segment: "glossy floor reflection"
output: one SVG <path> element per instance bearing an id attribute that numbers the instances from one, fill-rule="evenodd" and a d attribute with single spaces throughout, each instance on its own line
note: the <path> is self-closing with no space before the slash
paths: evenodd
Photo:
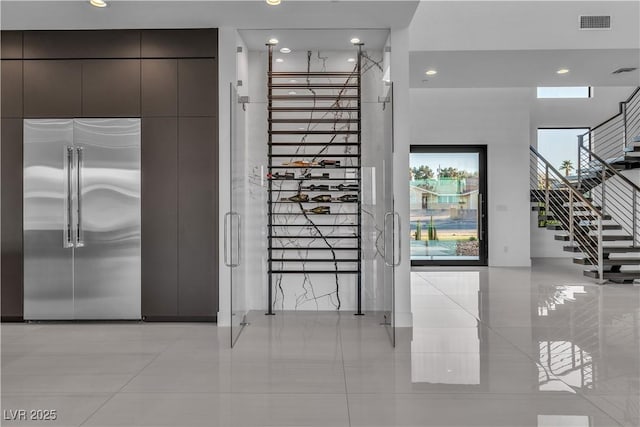
<path id="1" fill-rule="evenodd" d="M 562 265 L 544 264 L 529 270 L 492 268 L 473 271 L 428 270 L 412 273 L 412 299 L 415 328 L 398 330 L 397 348 L 393 349 L 378 316 L 356 317 L 349 313 L 284 313 L 268 318 L 260 312 L 251 313 L 250 322 L 233 351 L 228 348 L 229 330 L 206 324 L 2 324 L 2 426 L 54 425 L 71 426 L 518 426 L 561 427 L 640 426 L 640 340 L 640 286 L 616 285 L 596 286 Z M 57 409 L 56 421 L 13 421 L 9 419 L 16 409 Z"/>

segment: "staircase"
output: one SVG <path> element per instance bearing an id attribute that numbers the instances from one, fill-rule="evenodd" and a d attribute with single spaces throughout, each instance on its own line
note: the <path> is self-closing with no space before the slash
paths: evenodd
<path id="1" fill-rule="evenodd" d="M 620 106 L 620 113 L 578 138 L 578 164 L 574 175 L 564 176 L 532 147 L 530 147 L 531 162 L 530 201 L 547 229 L 556 231 L 554 239 L 566 242 L 565 251 L 576 253 L 573 263 L 590 266 L 583 275 L 596 279 L 599 283 L 612 282 L 629 283 L 640 278 L 640 187 L 625 175 L 622 171 L 640 168 L 640 87 Z"/>

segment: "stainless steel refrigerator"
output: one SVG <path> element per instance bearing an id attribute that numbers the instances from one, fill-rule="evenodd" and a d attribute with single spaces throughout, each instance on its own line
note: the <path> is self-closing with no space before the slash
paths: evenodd
<path id="1" fill-rule="evenodd" d="M 141 279 L 140 138 L 140 119 L 36 119 L 24 121 L 24 319 L 29 320 L 117 319 L 141 319 Z"/>

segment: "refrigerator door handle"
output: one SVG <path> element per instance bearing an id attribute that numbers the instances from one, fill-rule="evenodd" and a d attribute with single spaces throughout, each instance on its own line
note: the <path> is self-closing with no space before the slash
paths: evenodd
<path id="1" fill-rule="evenodd" d="M 63 248 L 70 248 L 74 247 L 73 236 L 72 232 L 73 210 L 72 196 L 73 190 L 73 148 L 70 146 L 65 146 L 65 152 L 66 159 L 65 163 L 66 175 L 66 207 L 65 218 L 66 216 L 63 244 Z"/>
<path id="2" fill-rule="evenodd" d="M 83 147 L 76 147 L 76 158 L 77 162 L 76 169 L 76 182 L 77 200 L 76 223 L 76 247 L 84 247 L 84 232 L 82 226 L 82 188 L 81 184 L 82 182 L 83 160 Z"/>

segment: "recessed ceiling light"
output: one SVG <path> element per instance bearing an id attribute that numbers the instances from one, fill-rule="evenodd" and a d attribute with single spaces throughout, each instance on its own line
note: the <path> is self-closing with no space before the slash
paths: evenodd
<path id="1" fill-rule="evenodd" d="M 268 5 L 275 6 L 281 4 L 281 0 L 266 0 L 266 2 Z"/>
<path id="2" fill-rule="evenodd" d="M 278 63 L 283 63 L 284 61 L 285 60 L 281 58 L 277 58 L 275 61 Z"/>
<path id="3" fill-rule="evenodd" d="M 348 58 L 347 61 L 351 63 L 355 62 L 357 60 L 354 58 Z"/>
<path id="4" fill-rule="evenodd" d="M 107 4 L 105 0 L 90 0 L 89 2 L 92 6 L 96 7 L 101 8 L 107 7 Z"/>
<path id="5" fill-rule="evenodd" d="M 292 79 L 288 82 L 293 83 L 297 83 L 297 80 L 293 79 Z"/>
<path id="6" fill-rule="evenodd" d="M 570 70 L 566 68 L 560 68 L 562 69 L 558 69 L 556 73 L 559 74 L 565 74 L 569 73 Z"/>
<path id="7" fill-rule="evenodd" d="M 284 47 L 280 49 L 280 52 L 284 54 L 287 54 L 291 52 L 291 49 L 289 48 Z"/>
<path id="8" fill-rule="evenodd" d="M 350 42 L 353 44 L 357 44 L 361 42 L 361 40 L 359 38 L 355 37 L 350 40 Z"/>
<path id="9" fill-rule="evenodd" d="M 290 95 L 295 95 L 298 93 L 294 91 L 291 91 L 287 93 Z"/>
<path id="10" fill-rule="evenodd" d="M 269 44 L 276 45 L 278 44 L 279 40 L 275 38 L 270 38 L 268 42 Z"/>
<path id="11" fill-rule="evenodd" d="M 438 74 L 437 73 L 437 71 L 432 69 L 431 70 L 427 70 L 425 73 L 425 74 L 430 76 Z"/>

